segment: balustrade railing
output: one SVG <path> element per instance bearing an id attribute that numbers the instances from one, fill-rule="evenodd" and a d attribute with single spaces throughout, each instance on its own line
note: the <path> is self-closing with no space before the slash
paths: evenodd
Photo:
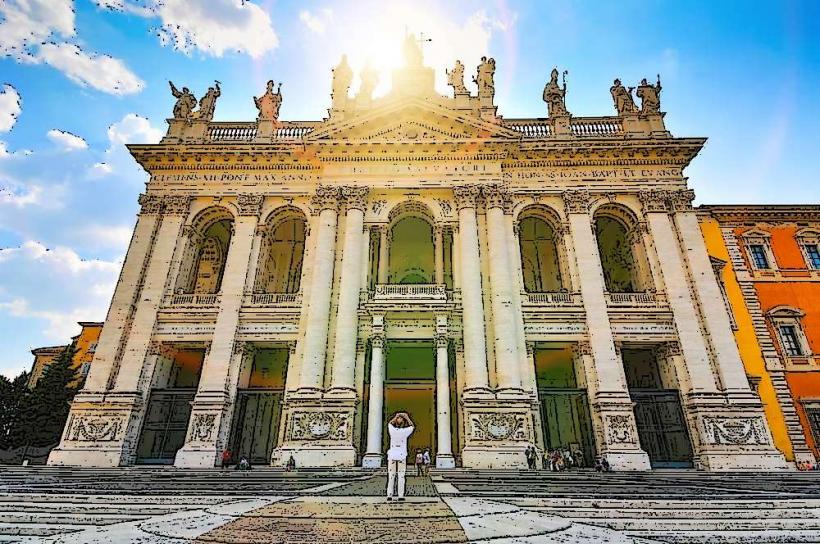
<path id="1" fill-rule="evenodd" d="M 256 137 L 257 131 L 257 123 L 220 123 L 216 122 L 208 125 L 208 139 L 212 141 L 251 141 Z"/>
<path id="2" fill-rule="evenodd" d="M 299 139 L 313 131 L 313 127 L 307 126 L 283 126 L 276 129 L 274 136 L 277 139 Z"/>
<path id="3" fill-rule="evenodd" d="M 528 303 L 534 305 L 576 305 L 580 304 L 580 293 L 560 292 L 531 292 L 529 293 L 525 293 L 526 297 L 524 300 Z"/>
<path id="4" fill-rule="evenodd" d="M 171 306 L 190 306 L 205 307 L 218 305 L 220 295 L 217 293 L 184 293 L 171 295 L 169 302 Z"/>
<path id="5" fill-rule="evenodd" d="M 571 129 L 574 136 L 581 137 L 590 137 L 613 136 L 623 134 L 623 127 L 619 118 L 574 118 L 571 122 Z"/>
<path id="6" fill-rule="evenodd" d="M 526 122 L 524 123 L 514 123 L 507 126 L 511 129 L 521 133 L 525 139 L 532 139 L 545 138 L 551 135 L 551 126 L 545 122 Z"/>
<path id="7" fill-rule="evenodd" d="M 250 304 L 258 306 L 297 305 L 301 304 L 302 297 L 301 293 L 253 293 L 250 298 Z"/>
<path id="8" fill-rule="evenodd" d="M 614 306 L 657 305 L 664 302 L 664 297 L 654 292 L 633 292 L 631 293 L 606 293 L 606 297 L 608 304 Z"/>
<path id="9" fill-rule="evenodd" d="M 373 300 L 417 300 L 421 299 L 428 300 L 446 300 L 447 296 L 446 285 L 442 284 L 377 284 L 374 289 Z"/>

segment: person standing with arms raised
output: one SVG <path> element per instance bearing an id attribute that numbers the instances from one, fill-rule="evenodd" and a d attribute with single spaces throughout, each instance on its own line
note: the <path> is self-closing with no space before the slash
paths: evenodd
<path id="1" fill-rule="evenodd" d="M 409 437 L 414 431 L 414 425 L 407 412 L 397 412 L 388 423 L 388 431 L 390 439 L 390 444 L 387 454 L 388 471 L 387 494 L 387 500 L 392 501 L 394 494 L 394 484 L 397 488 L 396 499 L 404 502 L 405 487 L 407 450 L 407 442 Z"/>

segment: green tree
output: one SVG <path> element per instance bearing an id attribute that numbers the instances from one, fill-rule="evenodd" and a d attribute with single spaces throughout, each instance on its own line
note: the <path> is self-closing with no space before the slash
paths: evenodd
<path id="1" fill-rule="evenodd" d="M 70 386 L 76 378 L 76 369 L 72 368 L 76 348 L 72 345 L 66 348 L 56 360 L 45 368 L 42 376 L 23 401 L 17 418 L 12 426 L 12 438 L 15 446 L 24 446 L 41 447 L 54 444 L 59 441 L 68 415 L 70 403 L 78 388 Z"/>
<path id="2" fill-rule="evenodd" d="M 29 375 L 25 372 L 23 372 L 12 380 L 0 375 L 0 449 L 8 449 L 16 446 L 11 441 L 12 428 L 21 410 L 21 406 L 28 392 L 27 384 Z"/>

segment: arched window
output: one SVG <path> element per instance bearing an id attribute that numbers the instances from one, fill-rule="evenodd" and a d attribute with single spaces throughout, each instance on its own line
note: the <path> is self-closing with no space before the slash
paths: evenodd
<path id="1" fill-rule="evenodd" d="M 194 293 L 216 293 L 219 289 L 223 270 L 224 260 L 224 252 L 217 237 L 213 236 L 205 239 L 201 247 L 197 265 L 197 269 L 195 277 Z"/>
<path id="2" fill-rule="evenodd" d="M 292 216 L 276 222 L 267 235 L 263 255 L 262 265 L 258 274 L 257 291 L 267 293 L 297 293 L 300 288 L 305 245 L 306 224 L 304 217 Z"/>
<path id="3" fill-rule="evenodd" d="M 563 287 L 558 250 L 555 231 L 549 222 L 538 216 L 532 216 L 524 217 L 519 223 L 519 238 L 524 287 L 526 292 L 559 292 Z"/>
<path id="4" fill-rule="evenodd" d="M 430 223 L 421 217 L 413 216 L 407 216 L 398 220 L 391 229 L 390 234 L 388 282 L 392 284 L 429 284 L 434 282 L 435 272 L 433 231 Z"/>
<path id="5" fill-rule="evenodd" d="M 635 267 L 631 245 L 628 240 L 628 232 L 626 226 L 619 220 L 609 216 L 603 216 L 595 218 L 595 228 L 597 240 L 607 291 L 612 292 L 636 292 Z"/>
<path id="6" fill-rule="evenodd" d="M 206 210 L 199 214 L 188 228 L 188 242 L 181 260 L 179 272 L 174 292 L 206 294 L 219 292 L 223 275 L 232 233 L 233 220 L 229 213 L 223 208 L 214 207 Z"/>

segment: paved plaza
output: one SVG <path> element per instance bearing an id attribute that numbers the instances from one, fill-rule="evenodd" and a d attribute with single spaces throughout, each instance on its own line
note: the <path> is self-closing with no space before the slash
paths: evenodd
<path id="1" fill-rule="evenodd" d="M 214 470 L 188 471 L 146 468 L 86 470 L 35 467 L 3 469 L 0 478 L 0 542 L 113 543 L 325 543 L 440 543 L 481 542 L 489 544 L 602 542 L 615 543 L 820 543 L 820 473 L 758 474 L 712 474 L 689 471 L 596 474 L 592 472 L 466 471 L 434 472 L 425 477 L 409 476 L 407 502 L 389 504 L 382 496 L 386 474 L 359 470 L 301 470 L 290 473 L 266 468 L 244 473 Z"/>

